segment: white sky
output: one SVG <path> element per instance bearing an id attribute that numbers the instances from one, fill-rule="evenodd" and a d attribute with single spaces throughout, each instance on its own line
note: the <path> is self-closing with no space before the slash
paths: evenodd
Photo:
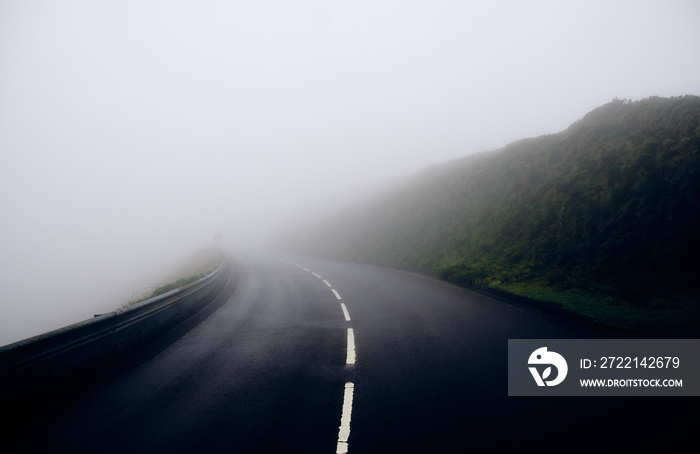
<path id="1" fill-rule="evenodd" d="M 252 242 L 290 218 L 320 207 L 335 207 L 385 182 L 473 152 L 497 149 L 517 139 L 558 132 L 592 109 L 616 97 L 632 99 L 700 93 L 700 2 L 692 1 L 409 1 L 112 1 L 2 1 L 0 9 L 0 345 L 112 310 L 177 266 L 190 253 L 213 242 L 214 232 L 222 232 L 226 239 Z"/>

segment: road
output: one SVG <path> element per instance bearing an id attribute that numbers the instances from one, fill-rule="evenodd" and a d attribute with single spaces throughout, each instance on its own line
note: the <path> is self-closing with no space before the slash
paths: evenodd
<path id="1" fill-rule="evenodd" d="M 441 453 L 500 451 L 557 452 L 661 447 L 673 453 L 694 444 L 694 421 L 685 417 L 697 409 L 697 398 L 540 398 L 507 396 L 507 340 L 515 338 L 586 338 L 629 337 L 629 333 L 613 333 L 488 298 L 427 276 L 389 268 L 300 257 L 239 257 L 240 281 L 232 298 L 172 345 L 122 363 L 37 408 L 12 433 L 0 452 L 202 453 L 336 453 Z"/>

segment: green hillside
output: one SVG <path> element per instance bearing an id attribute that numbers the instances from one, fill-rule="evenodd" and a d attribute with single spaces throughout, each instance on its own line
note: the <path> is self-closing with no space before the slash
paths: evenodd
<path id="1" fill-rule="evenodd" d="M 287 241 L 298 250 L 313 254 L 427 270 L 453 282 L 503 290 L 553 303 L 570 310 L 615 323 L 639 324 L 697 318 L 700 264 L 700 96 L 685 96 L 673 98 L 653 98 L 632 102 L 617 99 L 590 112 L 563 132 L 515 142 L 500 150 L 474 155 L 427 170 L 373 201 L 307 229 L 303 238 Z"/>

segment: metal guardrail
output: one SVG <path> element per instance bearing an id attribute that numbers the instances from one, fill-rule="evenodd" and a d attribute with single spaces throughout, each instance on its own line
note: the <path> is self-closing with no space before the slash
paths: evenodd
<path id="1" fill-rule="evenodd" d="M 29 398 L 75 375 L 98 368 L 123 353 L 139 346 L 190 317 L 213 301 L 230 283 L 232 276 L 230 260 L 226 259 L 216 270 L 199 280 L 169 292 L 109 313 L 40 335 L 0 347 L 0 403 L 14 402 Z"/>

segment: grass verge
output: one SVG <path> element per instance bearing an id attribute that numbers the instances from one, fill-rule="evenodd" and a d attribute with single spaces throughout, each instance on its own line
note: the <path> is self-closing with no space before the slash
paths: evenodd
<path id="1" fill-rule="evenodd" d="M 225 254 L 219 248 L 209 248 L 199 252 L 192 257 L 182 266 L 181 270 L 163 284 L 157 287 L 150 293 L 132 297 L 123 307 L 128 307 L 151 298 L 158 296 L 196 281 L 204 277 L 215 270 L 225 258 Z"/>
<path id="2" fill-rule="evenodd" d="M 601 296 L 579 290 L 562 290 L 541 284 L 524 282 L 510 283 L 504 283 L 497 281 L 490 281 L 486 287 L 545 303 L 559 309 L 596 321 L 605 325 L 641 329 L 653 329 L 671 325 L 681 325 L 700 319 L 700 311 L 694 301 L 681 298 L 671 303 L 665 301 L 661 304 L 652 303 L 641 305 L 607 296 Z"/>

